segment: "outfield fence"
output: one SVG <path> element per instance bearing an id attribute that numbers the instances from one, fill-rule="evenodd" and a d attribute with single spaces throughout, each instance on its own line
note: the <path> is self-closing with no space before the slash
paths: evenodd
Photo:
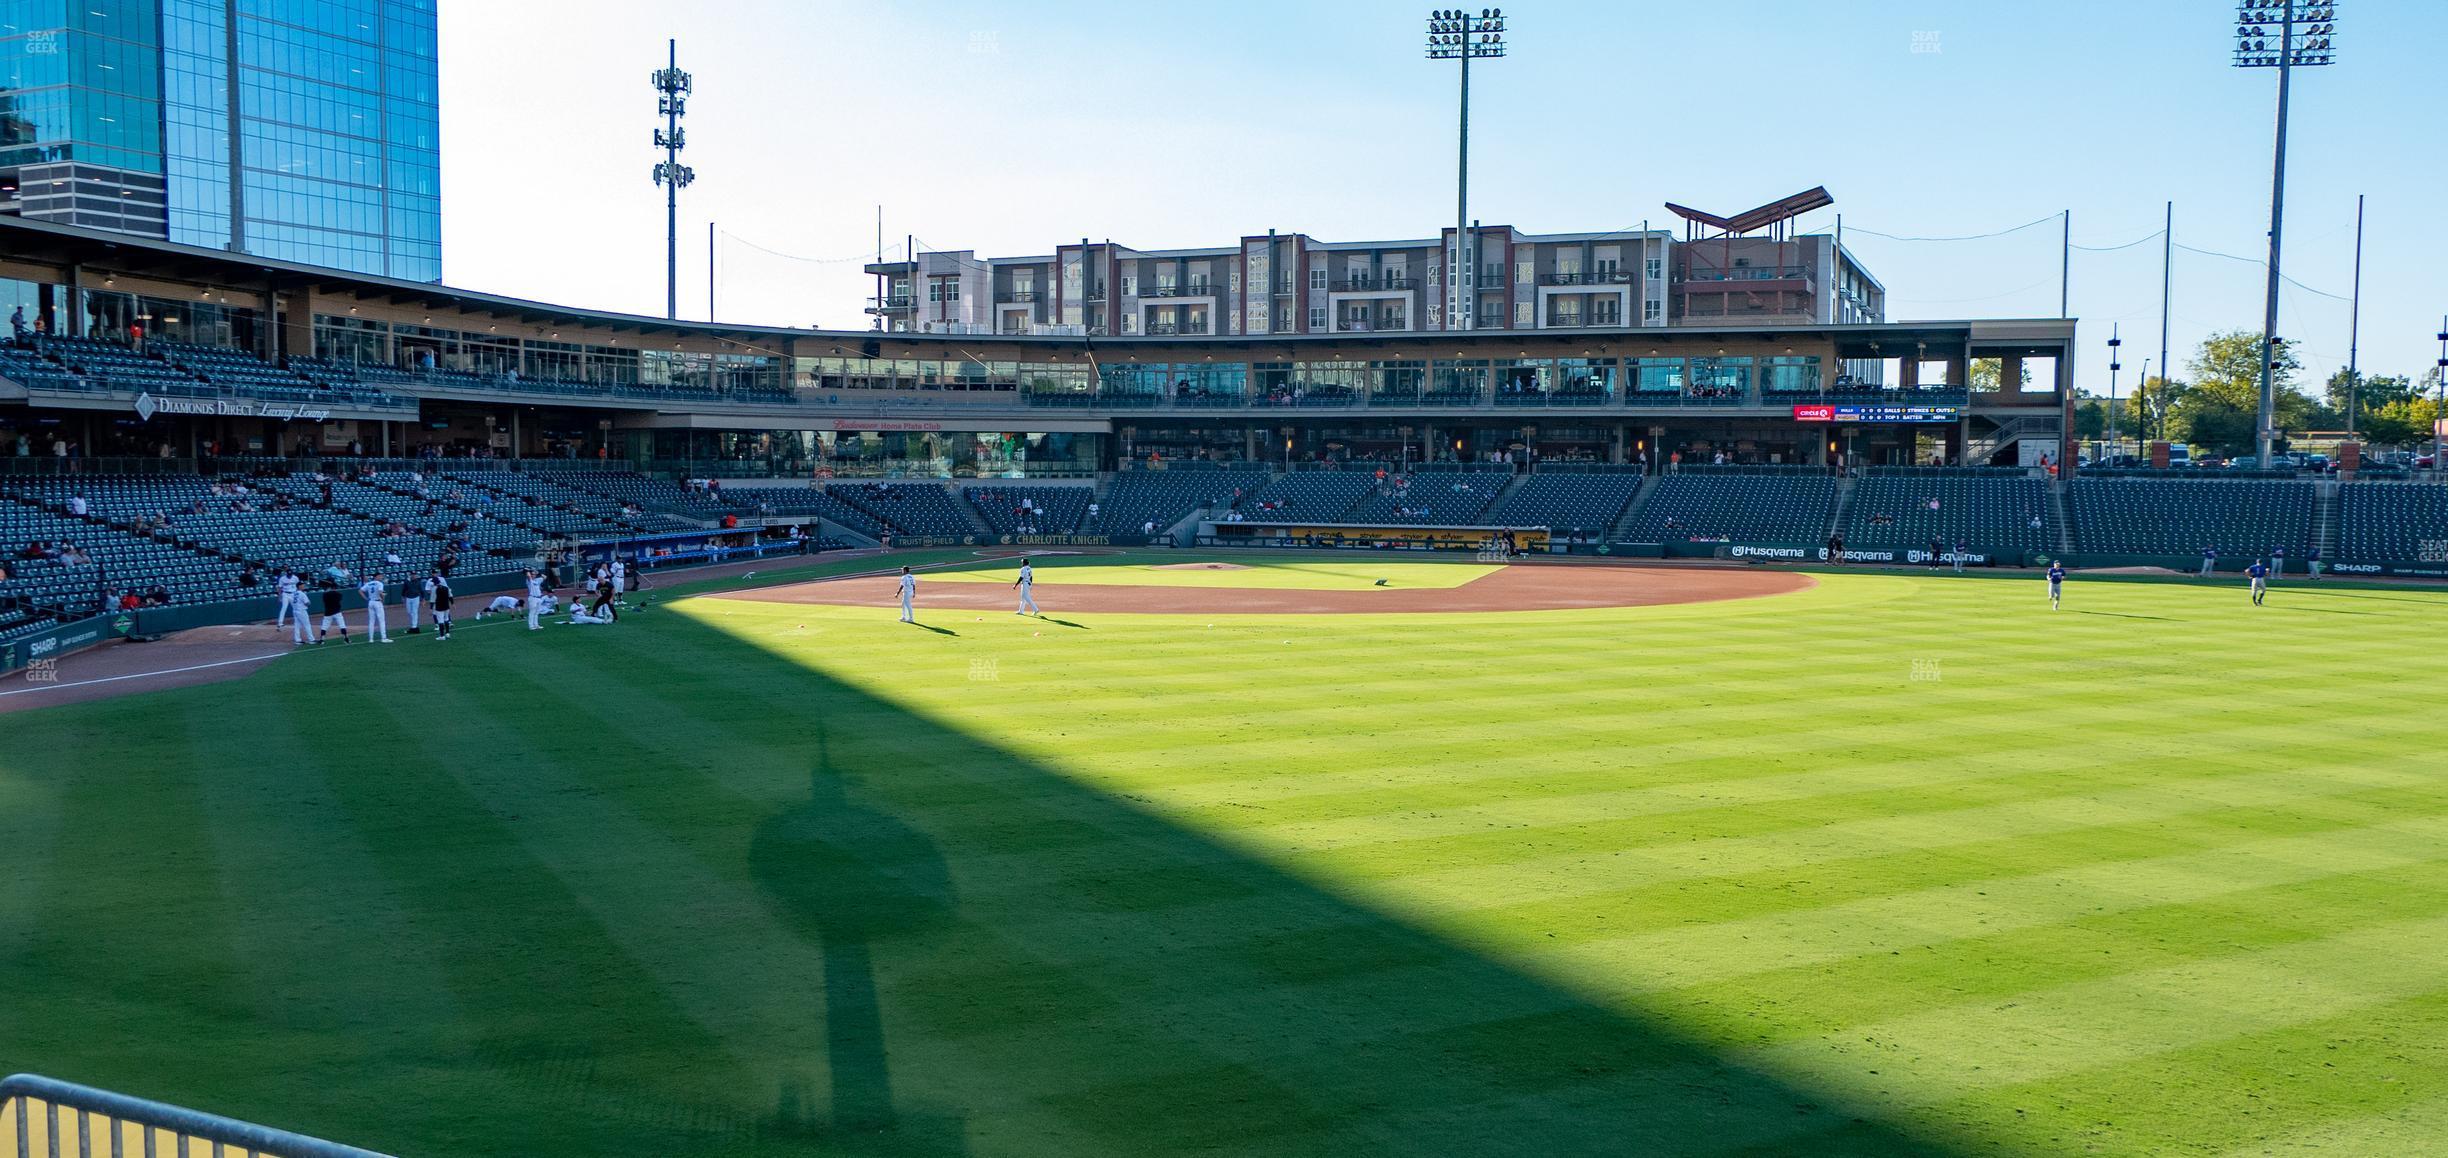
<path id="1" fill-rule="evenodd" d="M 39 1076 L 22 1074 L 0 1079 L 0 1158 L 304 1158 L 385 1158 L 378 1152 Z"/>

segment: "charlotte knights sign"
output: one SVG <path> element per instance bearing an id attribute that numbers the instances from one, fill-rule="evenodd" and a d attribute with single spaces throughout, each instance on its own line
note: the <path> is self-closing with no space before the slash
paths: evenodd
<path id="1" fill-rule="evenodd" d="M 155 414 L 248 417 L 288 420 L 323 421 L 329 417 L 329 409 L 312 409 L 291 405 L 277 405 L 255 400 L 233 399 L 157 398 L 149 394 L 139 394 L 134 401 L 134 409 L 140 419 L 149 421 Z"/>

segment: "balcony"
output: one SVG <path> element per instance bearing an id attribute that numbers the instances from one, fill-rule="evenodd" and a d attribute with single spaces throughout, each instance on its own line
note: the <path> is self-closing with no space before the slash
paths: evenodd
<path id="1" fill-rule="evenodd" d="M 865 312 L 874 313 L 912 309 L 916 299 L 911 295 L 893 295 L 891 296 L 868 296 Z"/>
<path id="2" fill-rule="evenodd" d="M 1815 287 L 1807 266 L 1783 266 L 1779 267 L 1740 267 L 1729 269 L 1694 269 L 1684 271 L 1673 288 L 1679 293 L 1709 295 L 1785 293 L 1812 293 Z"/>
<path id="3" fill-rule="evenodd" d="M 1010 303 L 1032 303 L 1038 300 L 1039 296 L 1038 292 L 1032 289 L 1006 291 L 998 297 L 998 301 Z"/>
<path id="4" fill-rule="evenodd" d="M 1378 277 L 1349 278 L 1331 283 L 1333 292 L 1407 291 L 1415 287 L 1413 280 L 1406 276 L 1387 275 Z"/>
<path id="5" fill-rule="evenodd" d="M 1366 333 L 1371 332 L 1406 331 L 1410 328 L 1404 315 L 1375 317 L 1348 317 L 1339 319 L 1336 328 L 1340 332 Z"/>
<path id="6" fill-rule="evenodd" d="M 1204 336 L 1212 334 L 1208 324 L 1203 320 L 1186 322 L 1154 322 L 1147 325 L 1146 333 L 1151 336 L 1166 336 L 1189 335 Z"/>
<path id="7" fill-rule="evenodd" d="M 1162 298 L 1183 297 L 1211 297 L 1217 293 L 1212 282 L 1191 282 L 1182 285 L 1162 284 L 1144 288 L 1141 292 L 1142 297 Z"/>
<path id="8" fill-rule="evenodd" d="M 1578 286 L 1601 287 L 1628 286 L 1632 282 L 1631 272 L 1620 270 L 1610 271 L 1552 273 L 1539 276 L 1538 284 L 1546 286 Z"/>

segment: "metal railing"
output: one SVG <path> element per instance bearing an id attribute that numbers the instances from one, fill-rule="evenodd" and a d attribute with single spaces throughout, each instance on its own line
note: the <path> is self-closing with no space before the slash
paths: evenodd
<path id="1" fill-rule="evenodd" d="M 1553 286 L 1615 286 L 1628 285 L 1632 280 L 1629 271 L 1609 271 L 1552 273 L 1539 276 L 1539 284 Z"/>
<path id="2" fill-rule="evenodd" d="M 1386 290 L 1408 290 L 1414 287 L 1413 279 L 1406 276 L 1388 276 L 1369 278 L 1349 278 L 1331 283 L 1335 292 L 1366 292 Z"/>
<path id="3" fill-rule="evenodd" d="M 381 1153 L 260 1125 L 39 1076 L 22 1074 L 0 1079 L 0 1156 L 7 1158 L 100 1158 L 104 1155 L 193 1155 L 235 1153 L 266 1158 L 385 1158 Z"/>

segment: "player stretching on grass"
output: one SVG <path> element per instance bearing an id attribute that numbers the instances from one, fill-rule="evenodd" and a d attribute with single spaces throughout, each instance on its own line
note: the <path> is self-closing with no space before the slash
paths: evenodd
<path id="1" fill-rule="evenodd" d="M 2261 561 L 2257 560 L 2246 569 L 2250 584 L 2251 602 L 2256 606 L 2263 605 L 2266 593 L 2268 567 Z"/>
<path id="2" fill-rule="evenodd" d="M 1014 587 L 1019 591 L 1019 608 L 1014 612 L 1021 615 L 1037 614 L 1042 618 L 1042 613 L 1034 602 L 1032 597 L 1033 571 L 1029 560 L 1024 556 Z"/>
<path id="3" fill-rule="evenodd" d="M 2066 573 L 2061 561 L 2052 561 L 2047 573 L 2050 606 L 2053 611 L 2059 609 L 2062 591 L 2062 586 Z"/>
<path id="4" fill-rule="evenodd" d="M 917 580 L 906 565 L 901 570 L 899 581 L 899 592 L 901 611 L 900 621 L 906 623 L 915 623 L 913 606 Z"/>

